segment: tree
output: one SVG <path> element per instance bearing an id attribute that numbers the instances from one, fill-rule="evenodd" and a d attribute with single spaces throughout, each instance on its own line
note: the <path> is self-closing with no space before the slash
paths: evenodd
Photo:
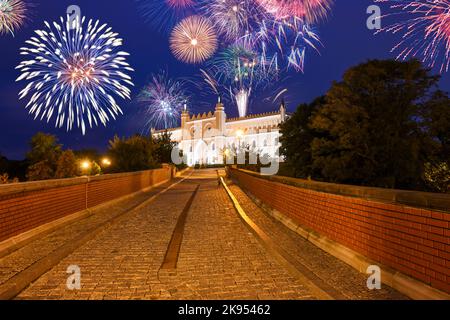
<path id="1" fill-rule="evenodd" d="M 88 160 L 99 162 L 101 157 L 99 152 L 95 149 L 83 149 L 75 151 L 74 152 L 76 158 L 81 159 L 90 159 Z"/>
<path id="2" fill-rule="evenodd" d="M 108 152 L 113 164 L 112 170 L 116 172 L 128 172 L 152 169 L 158 167 L 158 163 L 153 156 L 153 144 L 151 138 L 138 135 L 136 135 L 129 138 L 120 138 L 116 136 L 108 143 L 110 144 Z"/>
<path id="3" fill-rule="evenodd" d="M 431 91 L 437 85 L 438 77 L 429 75 L 429 71 L 423 68 L 419 61 L 402 62 L 373 60 L 353 68 L 346 72 L 342 82 L 334 83 L 327 95 L 325 104 L 312 119 L 311 127 L 323 133 L 324 137 L 314 138 L 312 145 L 313 167 L 320 170 L 323 177 L 330 181 L 394 188 L 412 188 L 421 187 L 424 170 L 422 136 L 417 119 L 420 104 L 427 100 Z"/>
<path id="4" fill-rule="evenodd" d="M 293 170 L 295 177 L 302 178 L 306 178 L 314 176 L 312 165 L 311 144 L 313 140 L 318 134 L 316 131 L 309 126 L 312 116 L 325 101 L 325 97 L 319 97 L 310 104 L 302 104 L 298 107 L 296 112 L 285 122 L 281 125 L 280 129 L 281 135 L 280 139 L 281 145 L 280 154 L 285 156 L 287 165 Z"/>
<path id="5" fill-rule="evenodd" d="M 90 175 L 96 176 L 94 175 L 100 175 L 102 174 L 102 170 L 100 166 L 97 162 L 93 161 L 91 166 L 91 170 Z"/>
<path id="6" fill-rule="evenodd" d="M 77 176 L 78 169 L 77 160 L 73 151 L 71 150 L 65 150 L 67 151 L 63 151 L 59 157 L 57 162 L 57 166 L 55 174 L 55 178 L 60 179 L 67 178 L 71 178 Z"/>
<path id="7" fill-rule="evenodd" d="M 164 133 L 153 139 L 154 149 L 153 154 L 154 152 L 154 158 L 157 162 L 161 164 L 164 163 L 172 163 L 172 158 L 171 154 L 173 149 L 176 145 L 176 143 L 171 140 L 171 134 L 166 131 Z"/>
<path id="8" fill-rule="evenodd" d="M 32 165 L 28 168 L 27 177 L 28 181 L 37 181 L 46 180 L 54 178 L 54 171 L 50 164 L 49 164 L 48 160 L 44 160 L 44 161 L 39 162 Z"/>
<path id="9" fill-rule="evenodd" d="M 31 166 L 30 165 L 29 171 L 35 165 L 39 165 L 32 170 L 40 169 L 38 171 L 43 174 L 39 177 L 49 176 L 50 178 L 54 177 L 57 167 L 57 162 L 62 151 L 62 146 L 58 144 L 58 140 L 56 136 L 43 133 L 40 132 L 33 136 L 30 143 L 31 149 L 27 154 L 27 158 Z M 28 174 L 28 176 L 35 176 L 36 171 L 31 174 Z"/>
<path id="10" fill-rule="evenodd" d="M 0 174 L 4 172 L 8 172 L 9 167 L 8 163 L 8 159 L 5 157 L 0 153 Z"/>
<path id="11" fill-rule="evenodd" d="M 422 121 L 424 131 L 428 133 L 428 143 L 427 162 L 425 168 L 425 182 L 431 190 L 442 192 L 450 192 L 450 100 L 447 93 L 438 90 L 431 99 L 424 104 L 421 111 Z"/>
<path id="12" fill-rule="evenodd" d="M 324 99 L 317 100 L 311 105 L 303 105 L 297 111 L 282 127 L 282 152 L 287 158 L 288 163 L 295 167 L 297 175 L 304 177 L 311 175 L 313 179 L 332 182 L 394 188 L 426 189 L 425 176 L 427 163 L 431 156 L 442 161 L 447 151 L 445 147 L 448 143 L 448 120 L 436 121 L 449 112 L 449 98 L 437 90 L 438 76 L 434 76 L 416 60 L 405 62 L 373 60 L 352 68 L 345 73 L 342 81 L 334 83 Z M 440 171 L 434 171 L 434 176 L 442 176 L 442 168 L 446 167 L 440 166 Z"/>
<path id="13" fill-rule="evenodd" d="M 2 173 L 4 174 L 0 174 L 0 185 L 3 184 L 8 184 L 9 182 L 9 175 L 6 173 Z"/>

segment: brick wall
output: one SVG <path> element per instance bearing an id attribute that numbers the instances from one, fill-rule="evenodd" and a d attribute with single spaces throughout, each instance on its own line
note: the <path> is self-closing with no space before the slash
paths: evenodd
<path id="1" fill-rule="evenodd" d="M 288 216 L 298 223 L 313 230 L 374 260 L 419 280 L 431 286 L 444 291 L 450 294 L 450 212 L 411 207 L 395 203 L 387 203 L 361 198 L 321 192 L 273 181 L 235 169 L 230 169 L 229 173 L 241 186 L 268 206 Z"/>
<path id="2" fill-rule="evenodd" d="M 60 218 L 133 193 L 167 180 L 172 179 L 173 171 L 171 167 L 167 166 L 161 169 L 132 173 L 107 175 L 87 178 L 83 177 L 78 178 L 4 185 L 0 185 L 0 242 L 14 236 Z"/>

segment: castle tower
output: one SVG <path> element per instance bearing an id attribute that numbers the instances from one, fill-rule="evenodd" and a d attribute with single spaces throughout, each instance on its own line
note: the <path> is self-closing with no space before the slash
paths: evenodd
<path id="1" fill-rule="evenodd" d="M 216 105 L 215 111 L 216 125 L 217 135 L 220 136 L 224 136 L 225 134 L 225 129 L 226 117 L 225 108 L 222 102 L 221 103 L 221 98 L 219 95 L 218 99 L 218 103 Z"/>
<path id="2" fill-rule="evenodd" d="M 286 119 L 286 107 L 284 99 L 283 99 L 281 103 L 280 109 L 281 121 L 282 122 L 284 122 Z"/>
<path id="3" fill-rule="evenodd" d="M 190 120 L 190 115 L 187 106 L 187 105 L 185 102 L 181 115 L 181 124 L 182 134 L 183 140 L 188 139 L 189 139 L 189 132 L 187 126 L 188 121 Z"/>

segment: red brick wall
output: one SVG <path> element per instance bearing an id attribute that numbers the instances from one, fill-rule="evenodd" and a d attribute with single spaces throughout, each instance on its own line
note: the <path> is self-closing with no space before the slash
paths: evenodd
<path id="1" fill-rule="evenodd" d="M 376 261 L 386 265 L 436 288 L 450 293 L 450 213 L 410 207 L 401 205 L 372 201 L 365 199 L 320 192 L 288 185 L 257 177 L 231 168 L 230 174 L 241 186 L 270 207 L 283 213 L 302 225 L 307 227 Z"/>
<path id="2" fill-rule="evenodd" d="M 172 178 L 172 170 L 169 166 L 165 168 L 135 173 L 111 175 L 95 177 L 89 179 L 81 178 L 62 180 L 54 187 L 51 182 L 46 181 L 20 184 L 6 185 L 0 187 L 0 241 L 4 240 L 47 223 L 72 214 L 141 190 Z"/>

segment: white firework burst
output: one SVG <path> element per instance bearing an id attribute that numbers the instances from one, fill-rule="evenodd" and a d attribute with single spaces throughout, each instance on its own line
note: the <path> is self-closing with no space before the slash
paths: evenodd
<path id="1" fill-rule="evenodd" d="M 117 115 L 122 114 L 122 110 L 116 101 L 115 96 L 125 99 L 130 99 L 131 92 L 129 87 L 134 85 L 131 78 L 127 73 L 133 70 L 127 62 L 128 53 L 119 50 L 123 43 L 122 39 L 108 26 L 92 19 L 87 22 L 84 16 L 81 21 L 74 29 L 69 20 L 61 17 L 59 22 L 45 23 L 46 29 L 35 31 L 36 35 L 25 43 L 29 46 L 21 48 L 21 55 L 28 57 L 15 68 L 22 72 L 16 81 L 28 81 L 27 85 L 19 94 L 20 99 L 30 97 L 26 107 L 35 119 L 39 118 L 48 122 L 55 116 L 56 120 L 56 127 L 61 128 L 65 124 L 68 131 L 75 125 L 85 134 L 87 125 L 91 128 L 101 123 L 105 126 L 110 119 L 116 119 Z"/>

